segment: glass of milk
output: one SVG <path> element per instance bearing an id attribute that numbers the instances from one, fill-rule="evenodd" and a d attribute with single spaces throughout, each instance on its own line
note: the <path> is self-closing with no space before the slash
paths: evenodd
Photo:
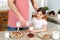
<path id="1" fill-rule="evenodd" d="M 53 36 L 52 34 L 53 39 L 59 39 L 60 35 L 59 37 L 60 33 L 60 32 L 56 31 L 53 31 Z"/>
<path id="2" fill-rule="evenodd" d="M 20 28 L 21 24 L 18 20 L 18 22 L 16 22 L 16 25 L 18 29 L 17 29 L 19 32 L 19 26 Z"/>
<path id="3" fill-rule="evenodd" d="M 5 32 L 5 38 L 8 39 L 9 37 L 9 32 Z"/>

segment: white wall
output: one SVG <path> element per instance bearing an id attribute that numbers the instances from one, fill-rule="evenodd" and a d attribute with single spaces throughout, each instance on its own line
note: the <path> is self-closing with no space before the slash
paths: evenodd
<path id="1" fill-rule="evenodd" d="M 35 11 L 31 3 L 31 1 L 29 1 L 29 17 L 31 21 L 32 13 L 32 12 L 36 12 Z M 36 1 L 38 0 L 35 1 L 37 2 L 39 6 L 41 5 L 41 1 L 40 0 Z"/>
<path id="2" fill-rule="evenodd" d="M 60 0 L 48 0 L 48 5 L 50 9 L 48 10 L 54 10 L 56 13 L 60 8 Z"/>
<path id="3" fill-rule="evenodd" d="M 29 2 L 29 18 L 31 21 L 32 13 L 33 12 L 35 12 L 30 1 Z"/>
<path id="4" fill-rule="evenodd" d="M 44 0 L 44 6 L 48 6 L 48 0 Z"/>

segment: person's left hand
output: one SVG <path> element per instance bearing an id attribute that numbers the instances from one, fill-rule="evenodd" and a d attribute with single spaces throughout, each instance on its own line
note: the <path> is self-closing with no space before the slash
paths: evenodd
<path id="1" fill-rule="evenodd" d="M 21 22 L 21 26 L 24 27 L 26 26 L 26 22 Z"/>
<path id="2" fill-rule="evenodd" d="M 31 32 L 35 33 L 39 33 L 38 30 L 34 30 Z"/>

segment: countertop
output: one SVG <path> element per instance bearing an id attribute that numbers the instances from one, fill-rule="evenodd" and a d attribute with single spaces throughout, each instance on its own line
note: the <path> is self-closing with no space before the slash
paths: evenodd
<path id="1" fill-rule="evenodd" d="M 35 33 L 35 37 L 31 38 L 27 37 L 27 33 L 29 32 L 25 31 L 22 31 L 24 35 L 20 38 L 16 39 L 17 38 L 12 38 L 6 39 L 4 35 L 6 31 L 2 32 L 0 32 L 0 40 L 55 40 L 51 38 L 49 39 L 42 39 L 36 35 L 39 33 Z M 41 36 L 44 34 L 51 34 L 51 36 L 53 31 L 45 31 L 47 32 L 43 32 L 42 31 Z M 58 40 L 60 40 L 59 38 Z"/>
<path id="2" fill-rule="evenodd" d="M 47 20 L 49 21 L 60 25 L 60 19 L 58 17 L 46 16 L 49 18 Z"/>

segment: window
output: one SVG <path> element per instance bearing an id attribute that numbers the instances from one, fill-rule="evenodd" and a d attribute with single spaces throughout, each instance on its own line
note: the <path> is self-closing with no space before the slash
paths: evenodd
<path id="1" fill-rule="evenodd" d="M 9 9 L 8 4 L 8 0 L 0 0 L 0 10 L 8 10 Z"/>

